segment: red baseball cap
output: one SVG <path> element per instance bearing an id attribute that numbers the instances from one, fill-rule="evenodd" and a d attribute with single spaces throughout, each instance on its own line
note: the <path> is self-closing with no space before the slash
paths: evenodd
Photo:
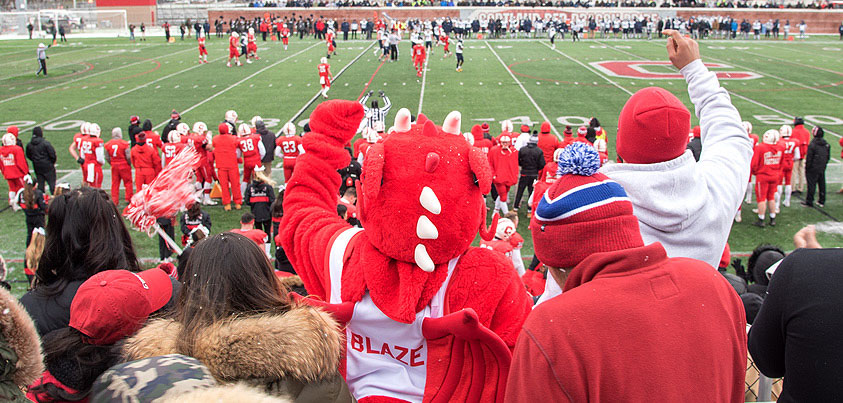
<path id="1" fill-rule="evenodd" d="M 139 117 L 134 115 L 130 117 L 130 124 L 135 124 L 140 122 Z"/>
<path id="2" fill-rule="evenodd" d="M 77 330 L 86 336 L 85 342 L 96 345 L 109 345 L 133 334 L 140 329 L 150 314 L 162 308 L 172 297 L 172 284 L 169 276 L 162 270 L 156 268 L 136 273 L 125 270 L 109 270 L 98 273 L 87 280 L 80 286 L 71 304 L 69 326 Z"/>

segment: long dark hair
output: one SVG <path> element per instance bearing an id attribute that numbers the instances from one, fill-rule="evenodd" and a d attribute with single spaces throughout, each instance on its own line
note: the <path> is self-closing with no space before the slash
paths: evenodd
<path id="1" fill-rule="evenodd" d="M 44 358 L 45 367 L 55 375 L 61 376 L 68 368 L 72 368 L 72 380 L 59 380 L 67 386 L 77 390 L 75 394 L 71 393 L 52 383 L 42 383 L 29 389 L 37 396 L 43 393 L 57 400 L 66 401 L 77 401 L 86 399 L 95 380 L 109 368 L 119 362 L 120 350 L 113 345 L 95 345 L 82 342 L 83 334 L 77 330 L 69 327 L 65 327 L 49 333 L 43 338 Z M 64 370 L 60 372 L 55 370 L 57 368 Z"/>
<path id="2" fill-rule="evenodd" d="M 283 217 L 284 214 L 283 209 L 283 202 L 285 190 L 282 188 L 278 193 L 276 198 L 270 208 L 271 216 L 274 217 Z"/>
<path id="3" fill-rule="evenodd" d="M 174 319 L 182 324 L 183 328 L 178 338 L 177 350 L 186 355 L 192 355 L 198 331 L 207 326 L 217 322 L 231 319 L 238 316 L 268 313 L 282 313 L 289 310 L 290 304 L 286 289 L 279 282 L 264 252 L 251 240 L 241 235 L 227 232 L 207 238 L 194 248 L 184 270 L 184 283 L 174 309 Z"/>
<path id="4" fill-rule="evenodd" d="M 55 197 L 50 204 L 46 232 L 46 246 L 36 273 L 37 281 L 36 286 L 39 291 L 51 295 L 61 293 L 69 282 L 86 279 L 103 270 L 123 269 L 133 271 L 141 270 L 129 233 L 118 211 L 105 191 L 96 188 L 84 187 L 67 192 Z"/>
<path id="5" fill-rule="evenodd" d="M 35 194 L 34 190 L 35 188 L 34 184 L 30 182 L 26 182 L 22 193 L 24 204 L 26 205 L 26 209 L 32 209 L 37 208 L 35 201 Z"/>

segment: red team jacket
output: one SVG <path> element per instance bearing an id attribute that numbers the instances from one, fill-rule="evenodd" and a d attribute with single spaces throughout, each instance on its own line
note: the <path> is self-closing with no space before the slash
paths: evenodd
<path id="1" fill-rule="evenodd" d="M 28 174 L 28 165 L 25 158 L 23 149 L 19 146 L 15 145 L 5 146 L 0 147 L 0 160 L 2 160 L 2 165 L 0 165 L 0 170 L 5 178 L 9 180 L 21 178 Z"/>
<path id="2" fill-rule="evenodd" d="M 134 146 L 131 151 L 131 158 L 135 168 L 136 172 L 138 172 L 150 175 L 154 174 L 161 165 L 161 160 L 155 148 L 143 146 Z"/>
<path id="3" fill-rule="evenodd" d="M 268 239 L 268 237 L 266 233 L 260 230 L 254 229 L 245 231 L 240 229 L 233 229 L 228 232 L 239 234 L 245 236 L 253 241 L 262 248 Z"/>
<path id="4" fill-rule="evenodd" d="M 556 149 L 560 147 L 559 141 L 555 135 L 551 133 L 540 133 L 538 136 L 538 142 L 537 144 L 538 148 L 542 150 L 546 164 L 550 166 L 553 160 L 553 155 Z"/>
<path id="5" fill-rule="evenodd" d="M 499 145 L 491 148 L 488 154 L 489 161 L 493 176 L 493 183 L 500 184 L 507 186 L 514 186 L 518 181 L 518 153 L 512 146 L 508 151 L 504 151 Z"/>
<path id="6" fill-rule="evenodd" d="M 215 137 L 212 139 L 217 169 L 238 169 L 237 155 L 237 151 L 239 144 L 239 139 L 233 135 L 227 134 L 222 134 Z"/>

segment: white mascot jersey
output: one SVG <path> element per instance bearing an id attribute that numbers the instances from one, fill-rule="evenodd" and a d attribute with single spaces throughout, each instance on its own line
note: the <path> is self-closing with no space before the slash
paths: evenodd
<path id="1" fill-rule="evenodd" d="M 425 318 L 439 318 L 443 316 L 446 290 L 455 266 L 460 258 L 455 258 L 448 262 L 448 273 L 446 279 L 427 307 L 417 313 L 414 322 L 407 324 L 395 321 L 386 316 L 373 302 L 369 294 L 365 294 L 361 301 L 355 304 L 352 317 L 346 327 L 346 380 L 350 391 L 357 400 L 370 396 L 385 396 L 411 402 L 421 402 L 424 394 L 427 366 L 427 343 L 422 334 L 422 324 Z M 345 251 L 351 239 L 363 229 L 351 228 L 340 233 L 332 244 L 329 256 L 330 288 L 330 304 L 341 304 L 341 281 Z"/>

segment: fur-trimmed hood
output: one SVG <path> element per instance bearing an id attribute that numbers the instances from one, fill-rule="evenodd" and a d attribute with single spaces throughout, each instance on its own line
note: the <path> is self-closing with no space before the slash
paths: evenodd
<path id="1" fill-rule="evenodd" d="M 14 352 L 17 356 L 16 368 L 10 379 L 18 386 L 28 386 L 44 372 L 42 348 L 39 337 L 32 320 L 18 300 L 5 289 L 0 287 L 0 332 L 6 343 Z"/>
<path id="2" fill-rule="evenodd" d="M 214 324 L 199 332 L 192 356 L 206 365 L 214 377 L 224 382 L 256 378 L 274 380 L 293 378 L 303 382 L 314 382 L 333 377 L 337 372 L 342 338 L 336 322 L 325 312 L 317 308 L 302 306 L 297 306 L 283 314 L 267 314 L 233 319 Z M 170 319 L 159 319 L 150 322 L 134 336 L 126 341 L 123 351 L 124 360 L 129 361 L 162 355 L 177 353 L 176 342 L 182 329 L 180 324 Z"/>

